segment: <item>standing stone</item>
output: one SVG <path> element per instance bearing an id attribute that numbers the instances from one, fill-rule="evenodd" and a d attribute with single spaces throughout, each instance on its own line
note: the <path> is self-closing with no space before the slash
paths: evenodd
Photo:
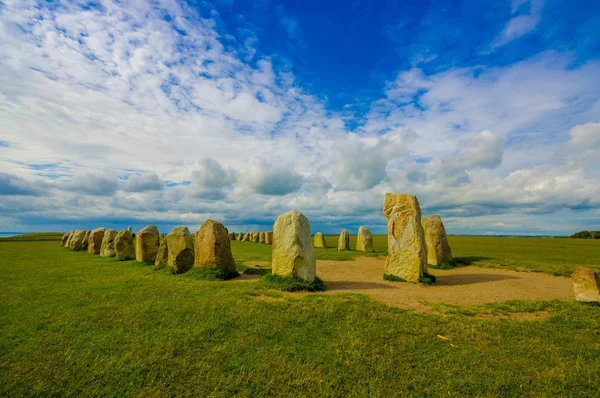
<path id="1" fill-rule="evenodd" d="M 75 231 L 71 231 L 69 234 L 68 238 L 65 244 L 65 247 L 70 248 L 70 242 L 73 236 Z"/>
<path id="2" fill-rule="evenodd" d="M 228 235 L 230 240 L 235 240 L 236 238 L 236 234 L 234 232 L 230 232 Z"/>
<path id="3" fill-rule="evenodd" d="M 244 235 L 242 239 L 242 241 L 249 241 L 250 237 L 250 235 L 251 234 L 248 233 L 244 234 Z"/>
<path id="4" fill-rule="evenodd" d="M 187 227 L 180 226 L 176 228 L 168 234 L 166 235 L 165 240 L 167 246 L 168 258 L 167 265 L 174 268 L 174 273 L 181 273 L 185 272 L 194 266 L 194 246 L 192 237 Z"/>
<path id="5" fill-rule="evenodd" d="M 242 241 L 242 240 L 244 236 L 245 235 L 241 232 L 240 232 L 237 237 L 236 240 L 238 241 Z"/>
<path id="6" fill-rule="evenodd" d="M 572 275 L 573 287 L 576 300 L 586 302 L 600 302 L 600 275 L 589 268 L 583 267 L 579 267 Z"/>
<path id="7" fill-rule="evenodd" d="M 314 247 L 317 248 L 327 248 L 327 244 L 325 239 L 322 233 L 320 232 L 319 232 L 314 235 Z"/>
<path id="8" fill-rule="evenodd" d="M 265 234 L 264 232 L 260 232 L 259 237 L 259 243 L 265 243 Z"/>
<path id="9" fill-rule="evenodd" d="M 128 226 L 127 230 L 131 235 L 132 233 L 132 227 L 130 226 Z"/>
<path id="10" fill-rule="evenodd" d="M 267 232 L 265 232 L 265 243 L 269 245 L 272 245 L 273 241 L 273 232 L 269 231 Z"/>
<path id="11" fill-rule="evenodd" d="M 316 260 L 314 247 L 311 237 L 309 220 L 301 213 L 295 210 L 280 215 L 274 224 L 272 256 L 272 274 L 285 277 L 296 277 L 310 281 L 314 280 L 316 273 Z"/>
<path id="12" fill-rule="evenodd" d="M 369 229 L 364 226 L 360 226 L 358 231 L 356 247 L 356 251 L 369 252 L 374 252 L 372 239 L 372 235 Z"/>
<path id="13" fill-rule="evenodd" d="M 156 266 L 164 265 L 168 265 L 168 247 L 166 239 L 162 238 L 164 239 L 161 239 L 156 258 L 155 263 Z"/>
<path id="14" fill-rule="evenodd" d="M 61 246 L 65 248 L 69 235 L 68 231 L 67 233 L 63 234 L 61 242 Z"/>
<path id="15" fill-rule="evenodd" d="M 117 231 L 113 229 L 109 229 L 104 232 L 104 235 L 102 240 L 100 252 L 100 256 L 105 257 L 113 257 L 116 255 L 114 245 L 114 241 L 117 235 Z"/>
<path id="16" fill-rule="evenodd" d="M 93 254 L 100 254 L 103 238 L 104 238 L 105 230 L 104 228 L 97 228 L 92 230 L 88 238 L 88 253 Z"/>
<path id="17" fill-rule="evenodd" d="M 418 282 L 419 278 L 427 273 L 427 251 L 421 219 L 421 210 L 416 195 L 386 193 L 384 201 L 383 211 L 388 221 L 388 254 L 385 265 L 384 274 L 396 276 L 410 282 Z"/>
<path id="18" fill-rule="evenodd" d="M 427 250 L 427 263 L 433 265 L 439 265 L 452 261 L 452 255 L 450 247 L 448 243 L 445 229 L 442 221 L 440 215 L 432 215 L 422 218 L 422 223 Z"/>
<path id="19" fill-rule="evenodd" d="M 89 242 L 89 238 L 91 231 L 86 231 L 86 233 L 83 240 L 82 245 L 82 251 L 88 251 Z"/>
<path id="20" fill-rule="evenodd" d="M 135 246 L 136 260 L 139 262 L 148 262 L 155 263 L 160 241 L 159 232 L 156 226 L 150 225 L 137 232 L 136 235 Z"/>
<path id="21" fill-rule="evenodd" d="M 225 228 L 222 224 L 213 220 L 208 220 L 203 223 L 201 227 L 196 233 L 195 256 L 194 267 L 206 269 L 212 269 L 236 272 L 235 261 L 231 252 L 230 242 L 227 235 Z"/>
<path id="22" fill-rule="evenodd" d="M 136 258 L 134 246 L 134 241 L 131 233 L 127 230 L 121 230 L 116 236 L 114 240 L 114 244 L 115 254 L 118 259 L 123 261 L 128 260 L 132 260 Z"/>
<path id="23" fill-rule="evenodd" d="M 72 250 L 77 251 L 81 251 L 83 247 L 83 243 L 86 232 L 85 230 L 76 230 L 73 234 L 69 243 L 69 246 Z"/>
<path id="24" fill-rule="evenodd" d="M 251 241 L 255 243 L 258 243 L 259 241 L 259 232 L 257 231 L 253 231 L 251 234 Z"/>
<path id="25" fill-rule="evenodd" d="M 342 230 L 339 236 L 338 243 L 338 251 L 346 251 L 350 250 L 349 239 L 349 233 L 348 229 L 342 229 Z"/>

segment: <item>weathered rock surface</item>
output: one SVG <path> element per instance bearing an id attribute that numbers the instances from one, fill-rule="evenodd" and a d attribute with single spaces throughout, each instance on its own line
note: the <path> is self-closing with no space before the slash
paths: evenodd
<path id="1" fill-rule="evenodd" d="M 360 226 L 358 231 L 356 247 L 356 251 L 369 252 L 374 252 L 373 246 L 372 235 L 369 229 L 364 226 Z"/>
<path id="2" fill-rule="evenodd" d="M 114 245 L 115 253 L 116 257 L 120 260 L 132 260 L 136 258 L 134 246 L 134 241 L 131 233 L 127 230 L 123 230 L 118 233 L 114 240 Z"/>
<path id="3" fill-rule="evenodd" d="M 328 247 L 325 239 L 322 233 L 320 232 L 319 232 L 315 234 L 313 240 L 315 249 L 316 248 L 326 248 Z"/>
<path id="4" fill-rule="evenodd" d="M 242 241 L 249 241 L 250 239 L 250 233 L 246 233 L 246 235 L 245 233 L 242 239 Z"/>
<path id="5" fill-rule="evenodd" d="M 346 251 L 350 250 L 349 235 L 349 233 L 348 229 L 342 229 L 342 230 L 339 236 L 338 243 L 338 251 Z"/>
<path id="6" fill-rule="evenodd" d="M 439 265 L 452 261 L 452 256 L 451 249 L 448 243 L 445 229 L 442 221 L 440 215 L 432 215 L 422 218 L 422 223 L 427 250 L 427 263 L 433 265 Z"/>
<path id="7" fill-rule="evenodd" d="M 102 240 L 100 252 L 100 256 L 105 257 L 114 257 L 116 254 L 114 246 L 114 241 L 117 235 L 117 231 L 113 229 L 109 229 L 104 232 L 104 235 Z"/>
<path id="8" fill-rule="evenodd" d="M 383 211 L 388 221 L 388 254 L 385 264 L 384 273 L 398 277 L 410 282 L 418 282 L 420 277 L 427 273 L 427 251 L 421 219 L 421 210 L 416 196 L 407 194 L 386 193 L 384 201 Z"/>
<path id="9" fill-rule="evenodd" d="M 89 236 L 91 232 L 92 231 L 86 231 L 86 233 L 83 240 L 82 245 L 82 251 L 86 251 L 88 250 L 89 240 Z"/>
<path id="10" fill-rule="evenodd" d="M 225 227 L 220 223 L 213 220 L 207 220 L 202 225 L 200 229 L 196 232 L 195 239 L 195 252 L 194 267 L 208 269 L 215 269 L 234 272 L 236 271 L 235 262 L 231 250 L 230 244 Z"/>
<path id="11" fill-rule="evenodd" d="M 135 246 L 136 260 L 139 262 L 148 262 L 155 263 L 160 242 L 159 233 L 157 226 L 149 225 L 136 233 Z"/>
<path id="12" fill-rule="evenodd" d="M 241 231 L 237 236 L 236 240 L 238 241 L 242 241 L 242 240 L 244 236 L 244 235 Z"/>
<path id="13" fill-rule="evenodd" d="M 585 267 L 579 267 L 572 275 L 573 287 L 576 300 L 586 302 L 600 302 L 600 275 L 589 268 Z"/>
<path id="14" fill-rule="evenodd" d="M 88 253 L 93 254 L 100 254 L 103 238 L 104 238 L 105 230 L 104 228 L 96 228 L 89 233 L 88 240 Z"/>
<path id="15" fill-rule="evenodd" d="M 155 265 L 159 266 L 162 265 L 168 265 L 168 247 L 167 242 L 165 238 L 162 238 L 160 242 L 155 262 Z"/>
<path id="16" fill-rule="evenodd" d="M 260 232 L 259 235 L 259 243 L 265 243 L 265 234 L 264 232 Z"/>
<path id="17" fill-rule="evenodd" d="M 173 268 L 175 273 L 181 273 L 185 272 L 194 266 L 194 246 L 192 237 L 187 227 L 182 226 L 174 229 L 165 237 L 166 245 L 167 243 L 168 260 L 167 265 Z"/>
<path id="18" fill-rule="evenodd" d="M 259 241 L 259 232 L 257 231 L 253 231 L 251 234 L 251 241 L 255 243 L 258 243 Z"/>
<path id="19" fill-rule="evenodd" d="M 235 240 L 236 238 L 236 234 L 234 232 L 231 232 L 229 233 L 228 234 L 230 240 Z"/>
<path id="20" fill-rule="evenodd" d="M 272 245 L 273 241 L 273 232 L 269 231 L 267 232 L 265 232 L 265 243 L 271 245 Z"/>
<path id="21" fill-rule="evenodd" d="M 63 234 L 61 242 L 61 246 L 64 247 L 65 247 L 70 233 L 66 233 L 64 234 Z"/>
<path id="22" fill-rule="evenodd" d="M 71 231 L 69 234 L 69 235 L 65 244 L 65 247 L 70 248 L 70 242 L 73 236 L 75 231 Z"/>
<path id="23" fill-rule="evenodd" d="M 272 257 L 272 273 L 279 276 L 288 277 L 295 276 L 305 280 L 312 281 L 316 275 L 316 260 L 314 248 L 311 237 L 309 220 L 301 213 L 295 210 L 280 215 L 274 223 Z"/>
<path id="24" fill-rule="evenodd" d="M 86 230 L 76 230 L 70 240 L 69 245 L 70 249 L 74 250 L 75 251 L 79 251 L 83 250 L 83 242 L 86 234 Z"/>

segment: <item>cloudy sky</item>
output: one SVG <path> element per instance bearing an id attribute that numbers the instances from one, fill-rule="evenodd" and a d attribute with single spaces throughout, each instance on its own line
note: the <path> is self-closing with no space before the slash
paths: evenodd
<path id="1" fill-rule="evenodd" d="M 450 234 L 569 234 L 580 229 L 600 229 L 600 2 L 586 1 L 505 0 L 484 2 L 356 1 L 187 0 L 55 0 L 0 0 L 0 231 L 70 230 L 76 228 L 143 226 L 152 222 L 165 232 L 180 224 L 196 229 L 208 217 L 222 222 L 231 230 L 270 229 L 278 214 L 295 208 L 309 217 L 313 231 L 332 233 L 366 224 L 376 233 L 386 230 L 382 206 L 384 192 L 416 193 L 424 214 L 440 213 Z"/>

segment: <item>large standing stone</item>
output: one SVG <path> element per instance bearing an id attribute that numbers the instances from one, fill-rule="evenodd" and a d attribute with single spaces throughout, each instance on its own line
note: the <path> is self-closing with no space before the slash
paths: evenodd
<path id="1" fill-rule="evenodd" d="M 168 260 L 167 265 L 173 268 L 175 273 L 181 273 L 185 272 L 194 266 L 194 246 L 192 237 L 187 227 L 180 226 L 176 228 L 168 234 L 166 235 L 165 239 L 168 250 Z"/>
<path id="2" fill-rule="evenodd" d="M 207 220 L 202 225 L 200 229 L 196 232 L 195 245 L 195 254 L 194 267 L 208 269 L 215 269 L 236 272 L 235 261 L 231 252 L 230 242 L 227 235 L 225 228 L 222 224 L 213 220 Z"/>
<path id="3" fill-rule="evenodd" d="M 65 248 L 69 235 L 68 231 L 67 233 L 63 234 L 61 242 L 61 246 Z"/>
<path id="4" fill-rule="evenodd" d="M 149 225 L 136 233 L 135 246 L 136 260 L 139 262 L 148 262 L 155 263 L 160 242 L 159 233 L 157 226 Z"/>
<path id="5" fill-rule="evenodd" d="M 327 248 L 327 244 L 325 239 L 322 233 L 320 232 L 319 232 L 314 235 L 314 240 L 313 238 L 315 248 Z"/>
<path id="6" fill-rule="evenodd" d="M 439 265 L 452 261 L 452 255 L 450 247 L 448 243 L 445 229 L 442 221 L 440 215 L 432 215 L 422 218 L 422 223 L 427 250 L 427 263 L 433 265 Z"/>
<path id="7" fill-rule="evenodd" d="M 86 230 L 76 230 L 73 234 L 69 243 L 69 246 L 72 250 L 77 251 L 81 251 L 83 248 L 83 242 L 86 234 Z"/>
<path id="8" fill-rule="evenodd" d="M 369 229 L 364 226 L 360 226 L 358 231 L 356 247 L 356 251 L 369 252 L 374 252 L 372 239 L 372 235 Z"/>
<path id="9" fill-rule="evenodd" d="M 134 241 L 131 233 L 127 230 L 121 230 L 116 236 L 114 240 L 114 244 L 115 254 L 118 259 L 123 261 L 128 260 L 132 260 L 136 258 L 134 246 Z"/>
<path id="10" fill-rule="evenodd" d="M 309 220 L 301 213 L 295 210 L 280 215 L 274 223 L 272 257 L 272 273 L 279 276 L 288 277 L 295 276 L 305 280 L 312 281 L 316 275 L 316 260 L 314 248 L 311 237 Z"/>
<path id="11" fill-rule="evenodd" d="M 86 231 L 86 233 L 83 240 L 82 245 L 82 251 L 88 251 L 89 242 L 89 238 L 91 231 Z"/>
<path id="12" fill-rule="evenodd" d="M 75 231 L 71 231 L 69 234 L 68 238 L 65 244 L 65 247 L 70 248 L 70 242 L 73 236 Z"/>
<path id="13" fill-rule="evenodd" d="M 246 233 L 246 235 L 245 233 L 242 239 L 242 241 L 249 241 L 250 239 L 250 233 Z"/>
<path id="14" fill-rule="evenodd" d="M 383 211 L 388 221 L 388 254 L 385 265 L 384 273 L 398 277 L 410 282 L 418 282 L 420 277 L 427 273 L 427 251 L 421 219 L 421 210 L 416 195 L 386 193 L 384 201 Z"/>
<path id="15" fill-rule="evenodd" d="M 117 231 L 113 229 L 109 229 L 104 232 L 104 235 L 102 240 L 100 252 L 100 256 L 105 257 L 113 257 L 116 255 L 114 245 L 114 241 L 117 235 Z"/>
<path id="16" fill-rule="evenodd" d="M 240 232 L 237 237 L 236 240 L 238 241 L 242 241 L 242 240 L 244 236 L 245 235 L 241 232 Z"/>
<path id="17" fill-rule="evenodd" d="M 236 238 L 236 234 L 234 232 L 230 232 L 228 235 L 230 240 L 235 240 Z"/>
<path id="18" fill-rule="evenodd" d="M 258 243 L 259 241 L 259 232 L 257 231 L 253 231 L 251 235 L 251 241 L 255 243 Z"/>
<path id="19" fill-rule="evenodd" d="M 259 235 L 259 243 L 265 243 L 265 234 L 264 232 L 260 232 Z"/>
<path id="20" fill-rule="evenodd" d="M 105 230 L 104 228 L 97 228 L 92 230 L 88 238 L 88 253 L 93 254 L 100 254 L 103 238 L 104 238 Z"/>
<path id="21" fill-rule="evenodd" d="M 349 237 L 349 233 L 348 229 L 342 229 L 342 230 L 339 236 L 338 243 L 338 251 L 346 251 L 350 250 Z"/>
<path id="22" fill-rule="evenodd" d="M 168 247 L 167 243 L 166 238 L 162 238 L 164 239 L 161 239 L 156 258 L 155 263 L 155 265 L 159 266 L 162 265 L 168 265 Z"/>
<path id="23" fill-rule="evenodd" d="M 589 268 L 583 267 L 579 267 L 572 275 L 573 287 L 576 300 L 586 302 L 600 302 L 600 275 Z"/>
<path id="24" fill-rule="evenodd" d="M 272 245 L 273 241 L 273 232 L 269 231 L 267 232 L 265 232 L 265 243 L 269 245 Z"/>

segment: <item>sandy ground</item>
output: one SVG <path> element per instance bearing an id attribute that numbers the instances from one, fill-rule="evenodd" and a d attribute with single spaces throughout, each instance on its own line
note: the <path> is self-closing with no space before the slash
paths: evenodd
<path id="1" fill-rule="evenodd" d="M 480 268 L 473 266 L 464 266 L 451 270 L 429 270 L 437 279 L 435 286 L 424 286 L 416 284 L 383 281 L 384 258 L 357 257 L 354 261 L 317 261 L 317 275 L 326 283 L 327 289 L 326 294 L 348 293 L 353 292 L 366 294 L 379 301 L 392 306 L 426 312 L 431 312 L 431 308 L 420 303 L 424 301 L 461 305 L 478 304 L 516 299 L 531 300 L 544 300 L 561 299 L 570 301 L 574 299 L 571 280 L 539 273 Z M 248 265 L 254 265 L 258 262 L 249 262 Z"/>

